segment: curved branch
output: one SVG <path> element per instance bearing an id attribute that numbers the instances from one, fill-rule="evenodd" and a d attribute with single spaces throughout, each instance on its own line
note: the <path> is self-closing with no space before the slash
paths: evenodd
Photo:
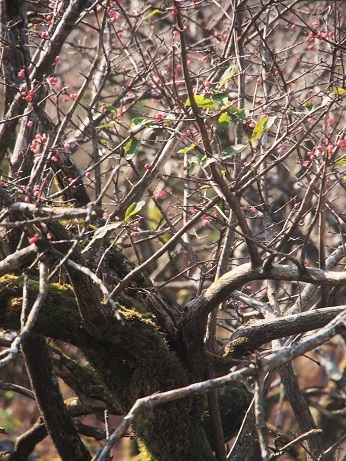
<path id="1" fill-rule="evenodd" d="M 247 367 L 230 373 L 220 377 L 201 382 L 197 382 L 181 388 L 159 393 L 138 399 L 133 406 L 121 424 L 108 440 L 105 446 L 100 454 L 95 456 L 91 461 L 105 461 L 110 450 L 120 439 L 128 428 L 142 411 L 148 410 L 152 411 L 154 407 L 193 395 L 201 394 L 205 394 L 214 389 L 220 388 L 229 385 L 232 381 L 239 380 L 252 376 L 256 376 L 260 373 L 267 373 L 273 371 L 278 367 L 286 363 L 324 343 L 344 329 L 345 329 L 346 313 L 341 313 L 327 325 L 317 333 L 305 339 L 300 343 L 278 351 L 274 352 L 268 356 L 258 361 L 258 367 Z"/>
<path id="2" fill-rule="evenodd" d="M 264 344 L 276 339 L 317 329 L 323 327 L 335 317 L 346 309 L 346 305 L 336 307 L 317 309 L 313 311 L 288 316 L 272 320 L 259 320 L 239 328 L 232 334 L 229 340 L 224 347 L 224 357 L 236 358 L 253 351 L 257 349 Z"/>
<path id="3" fill-rule="evenodd" d="M 254 280 L 270 280 L 298 282 L 304 282 L 324 286 L 346 286 L 346 272 L 340 272 L 324 271 L 320 269 L 306 268 L 303 273 L 297 268 L 293 266 L 274 264 L 268 271 L 261 267 L 253 267 L 249 262 L 225 274 L 213 283 L 203 294 L 189 302 L 186 307 L 187 317 L 194 318 L 197 314 L 199 318 L 206 317 L 213 308 L 224 300 L 235 290 L 239 288 L 244 284 Z"/>

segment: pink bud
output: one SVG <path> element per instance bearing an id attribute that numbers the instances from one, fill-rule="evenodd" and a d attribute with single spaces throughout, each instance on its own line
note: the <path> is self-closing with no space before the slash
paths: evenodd
<path id="1" fill-rule="evenodd" d="M 39 234 L 35 234 L 33 237 L 29 238 L 29 243 L 32 244 L 36 244 L 38 242 L 39 238 Z"/>

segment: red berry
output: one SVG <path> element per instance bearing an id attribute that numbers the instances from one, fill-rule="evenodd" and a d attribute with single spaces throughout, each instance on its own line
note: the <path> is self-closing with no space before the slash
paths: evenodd
<path id="1" fill-rule="evenodd" d="M 172 10 L 172 14 L 174 15 L 178 15 L 179 11 L 177 7 L 173 7 Z"/>
<path id="2" fill-rule="evenodd" d="M 52 156 L 51 159 L 54 163 L 58 163 L 59 161 L 58 157 L 54 156 Z"/>
<path id="3" fill-rule="evenodd" d="M 148 170 L 151 168 L 151 165 L 147 163 L 147 164 L 144 165 L 144 168 Z"/>
<path id="4" fill-rule="evenodd" d="M 91 177 L 91 172 L 86 172 L 85 175 L 86 178 L 90 179 Z"/>

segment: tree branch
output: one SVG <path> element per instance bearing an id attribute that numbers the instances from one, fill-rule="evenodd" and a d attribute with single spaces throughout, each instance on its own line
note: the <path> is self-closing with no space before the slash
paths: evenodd
<path id="1" fill-rule="evenodd" d="M 287 316 L 282 318 L 267 320 L 258 320 L 248 325 L 243 326 L 237 329 L 231 336 L 229 340 L 224 347 L 224 357 L 228 357 L 230 360 L 237 358 L 254 351 L 264 344 L 283 337 L 297 334 L 321 328 L 346 309 L 346 305 L 334 307 L 318 309 L 304 313 Z"/>

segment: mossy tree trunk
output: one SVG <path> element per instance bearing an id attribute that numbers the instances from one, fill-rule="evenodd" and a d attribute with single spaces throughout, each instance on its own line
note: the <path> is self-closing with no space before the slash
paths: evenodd
<path id="1" fill-rule="evenodd" d="M 159 326 L 155 318 L 150 312 L 150 301 L 142 296 L 135 300 L 139 310 L 123 305 L 121 309 L 122 322 L 116 319 L 108 305 L 101 303 L 98 287 L 86 282 L 82 273 L 68 269 L 74 287 L 54 283 L 50 285 L 49 293 L 32 334 L 68 342 L 77 346 L 87 359 L 95 380 L 103 386 L 108 396 L 108 405 L 120 414 L 126 414 L 137 399 L 158 392 L 178 388 L 204 379 L 206 359 L 201 338 L 192 346 L 193 336 L 187 342 L 183 335 L 188 335 L 188 328 L 175 332 L 175 341 L 170 341 Z M 139 438 L 143 460 L 162 461 L 188 460 L 205 461 L 214 460 L 212 441 L 212 430 L 208 417 L 205 397 L 197 396 L 156 407 L 153 411 L 143 412 L 134 424 L 134 429 Z M 2 276 L 0 302 L 1 308 L 0 321 L 3 326 L 18 330 L 22 299 L 22 286 L 15 276 Z M 232 398 L 226 399 L 223 392 L 224 412 L 229 423 L 233 416 L 238 422 L 225 432 L 230 436 L 240 422 L 249 402 L 250 395 L 242 384 L 235 384 L 232 388 Z M 33 303 L 38 291 L 38 282 L 32 279 L 29 283 L 29 303 Z M 83 388 L 83 379 L 89 379 L 88 374 L 77 373 L 76 380 L 79 388 Z M 82 258 L 78 249 L 74 249 L 72 257 L 80 263 Z M 128 264 L 121 253 L 117 252 L 117 264 Z M 118 298 L 126 304 L 129 300 L 128 291 Z M 232 417 L 231 399 L 237 408 Z M 112 270 L 123 270 L 120 266 Z"/>

